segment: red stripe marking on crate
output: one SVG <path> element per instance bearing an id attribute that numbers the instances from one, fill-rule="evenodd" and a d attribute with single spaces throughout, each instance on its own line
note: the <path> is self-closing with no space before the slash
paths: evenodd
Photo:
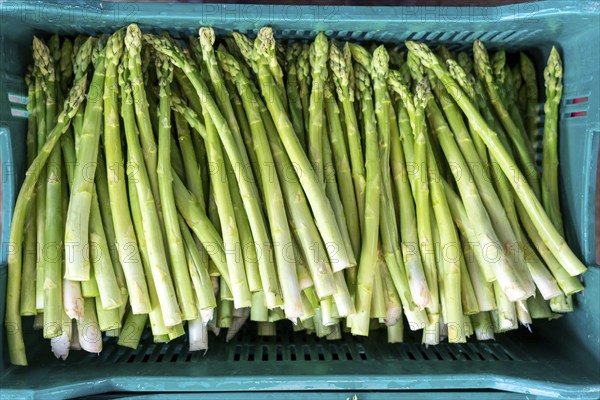
<path id="1" fill-rule="evenodd" d="M 579 112 L 574 112 L 570 113 L 570 117 L 580 117 L 585 116 L 587 115 L 587 111 L 577 111 Z"/>

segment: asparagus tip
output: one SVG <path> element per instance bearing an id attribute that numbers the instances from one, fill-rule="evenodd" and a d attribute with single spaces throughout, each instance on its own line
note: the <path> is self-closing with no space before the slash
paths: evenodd
<path id="1" fill-rule="evenodd" d="M 115 64 L 119 63 L 123 50 L 125 32 L 122 28 L 110 36 L 108 40 L 106 45 L 105 56 L 108 62 L 111 62 Z"/>
<path id="2" fill-rule="evenodd" d="M 73 61 L 73 68 L 75 76 L 79 77 L 85 74 L 89 65 L 91 58 L 93 46 L 95 39 L 92 37 L 88 37 L 81 45 L 78 50 L 74 60 Z"/>
<path id="3" fill-rule="evenodd" d="M 55 80 L 54 67 L 51 58 L 49 49 L 45 43 L 34 35 L 33 42 L 33 57 L 36 68 L 39 74 L 46 79 L 51 81 Z"/>
<path id="4" fill-rule="evenodd" d="M 544 70 L 544 77 L 546 88 L 547 93 L 552 92 L 562 92 L 562 80 L 563 72 L 561 59 L 559 53 L 556 48 L 553 46 L 549 56 L 546 68 Z"/>
<path id="5" fill-rule="evenodd" d="M 199 30 L 199 42 L 203 50 L 205 51 L 212 48 L 214 44 L 215 40 L 215 33 L 212 27 L 201 27 Z"/>
<path id="6" fill-rule="evenodd" d="M 125 45 L 130 53 L 134 54 L 140 52 L 142 43 L 142 33 L 138 25 L 132 22 L 127 28 L 125 39 Z"/>
<path id="7" fill-rule="evenodd" d="M 417 85 L 415 90 L 414 103 L 416 107 L 425 108 L 427 104 L 431 98 L 431 89 L 429 80 L 425 76 Z"/>
<path id="8" fill-rule="evenodd" d="M 373 54 L 371 62 L 371 66 L 373 74 L 385 79 L 386 75 L 387 76 L 389 68 L 389 55 L 387 51 L 383 45 L 377 47 Z"/>

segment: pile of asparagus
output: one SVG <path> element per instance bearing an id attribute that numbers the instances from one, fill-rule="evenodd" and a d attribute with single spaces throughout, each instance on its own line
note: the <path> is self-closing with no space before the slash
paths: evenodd
<path id="1" fill-rule="evenodd" d="M 109 36 L 33 39 L 33 64 L 25 77 L 28 87 L 27 173 L 15 206 L 10 241 L 6 322 L 11 362 L 26 366 L 22 316 L 34 316 L 34 327 L 42 330 L 57 357 L 66 358 L 71 348 L 100 353 L 104 337 L 118 337 L 118 344 L 135 348 L 148 325 L 156 342 L 167 342 L 187 333 L 190 350 L 207 349 L 207 332 L 227 328 L 229 340 L 247 320 L 258 321 L 258 335 L 274 335 L 276 320 L 291 320 L 295 330 L 337 340 L 344 331 L 367 336 L 372 329 L 387 329 L 389 342 L 402 342 L 406 318 L 410 331 L 422 330 L 422 343 L 463 342 L 472 334 L 482 341 L 538 318 L 554 318 L 573 309 L 571 295 L 584 289 L 577 276 L 586 270 L 564 241 L 557 182 L 557 118 L 562 89 L 562 68 L 558 52 L 553 48 L 544 75 L 546 89 L 542 173 L 536 170 L 533 145 L 539 128 L 537 79 L 532 61 L 522 53 L 511 67 L 502 49 L 489 57 L 481 41 L 473 43 L 473 57 L 441 47 L 434 53 L 425 44 L 407 41 L 405 49 L 334 42 L 320 32 L 312 41 L 275 42 L 271 28 L 262 28 L 254 41 L 240 33 L 216 41 L 212 28 L 201 28 L 198 36 L 184 40 L 144 33 L 134 24 Z"/>

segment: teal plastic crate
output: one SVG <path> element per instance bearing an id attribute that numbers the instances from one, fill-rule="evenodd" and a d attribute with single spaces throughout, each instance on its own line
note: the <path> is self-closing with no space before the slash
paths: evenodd
<path id="1" fill-rule="evenodd" d="M 359 399 L 535 399 L 558 398 L 597 399 L 600 395 L 600 273 L 595 256 L 595 208 L 598 149 L 600 134 L 600 3 L 596 1 L 549 1 L 492 7 L 366 7 L 124 3 L 67 1 L 56 3 L 0 0 L 0 151 L 2 178 L 2 244 L 0 256 L 0 315 L 3 320 L 8 240 L 13 204 L 24 174 L 26 123 L 23 117 L 24 72 L 30 61 L 29 46 L 34 35 L 110 32 L 135 21 L 145 30 L 166 30 L 175 36 L 196 34 L 199 25 L 213 26 L 219 34 L 229 34 L 235 29 L 251 35 L 264 25 L 272 25 L 278 38 L 312 38 L 319 30 L 338 40 L 375 41 L 393 44 L 410 39 L 445 45 L 452 49 L 469 48 L 475 38 L 484 41 L 489 48 L 503 47 L 529 52 L 541 69 L 552 45 L 559 47 L 565 64 L 564 91 L 560 120 L 560 171 L 562 204 L 568 243 L 590 268 L 584 276 L 586 291 L 576 296 L 576 312 L 556 321 L 535 324 L 532 333 L 523 330 L 498 336 L 498 341 L 423 348 L 417 338 L 402 345 L 388 345 L 383 334 L 360 339 L 347 336 L 333 343 L 284 331 L 275 338 L 257 338 L 251 327 L 231 343 L 211 337 L 208 354 L 189 353 L 184 339 L 157 346 L 147 336 L 136 351 L 118 347 L 108 340 L 99 356 L 74 351 L 65 362 L 53 358 L 48 341 L 31 331 L 32 319 L 23 319 L 30 367 L 14 368 L 8 362 L 3 328 L 0 334 L 2 365 L 0 372 L 0 398 L 48 398 L 81 396 L 153 398 L 159 399 L 207 397 L 217 399 L 285 399 L 299 396 L 299 392 L 309 399 L 345 399 L 357 393 Z"/>

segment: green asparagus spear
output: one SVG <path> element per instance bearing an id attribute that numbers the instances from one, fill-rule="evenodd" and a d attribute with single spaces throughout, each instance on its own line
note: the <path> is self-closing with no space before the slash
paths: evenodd
<path id="1" fill-rule="evenodd" d="M 119 116 L 119 90 L 117 78 L 117 70 L 122 56 L 124 43 L 123 39 L 125 32 L 121 30 L 118 38 L 111 41 L 106 50 L 106 76 L 104 84 L 104 147 L 106 158 L 106 170 L 110 203 L 115 234 L 115 245 L 117 249 L 118 261 L 122 266 L 126 281 L 131 309 L 133 314 L 142 314 L 150 312 L 151 307 L 148 289 L 132 221 L 128 202 L 125 175 L 125 162 L 121 145 L 121 134 Z"/>
<path id="2" fill-rule="evenodd" d="M 309 117 L 307 144 L 308 153 L 311 164 L 316 174 L 315 178 L 324 188 L 325 183 L 323 159 L 322 139 L 324 111 L 323 103 L 324 99 L 324 90 L 328 76 L 327 65 L 327 57 L 329 44 L 327 39 L 322 31 L 316 37 L 310 48 L 309 58 L 311 67 L 312 84 L 310 96 Z M 260 31 L 267 36 L 269 31 L 272 39 L 272 33 L 271 28 L 264 28 Z M 266 50 L 274 46 L 265 46 Z M 263 37 L 262 41 L 264 44 L 265 40 Z M 268 54 L 268 50 L 263 53 Z"/>
<path id="3" fill-rule="evenodd" d="M 43 168 L 38 172 L 39 176 L 35 184 L 36 202 L 36 240 L 37 244 L 36 265 L 36 290 L 35 294 L 36 308 L 38 312 L 43 312 L 44 302 L 44 271 L 45 259 L 43 255 L 44 243 L 46 204 L 46 170 Z M 37 129 L 37 150 L 38 154 L 42 149 L 46 141 L 46 105 L 43 84 L 43 77 L 37 68 L 34 69 L 35 81 L 36 115 Z"/>
<path id="4" fill-rule="evenodd" d="M 285 86 L 288 102 L 288 106 L 291 120 L 295 131 L 301 143 L 303 148 L 306 148 L 306 142 L 304 121 L 303 108 L 300 92 L 300 86 L 301 84 L 299 80 L 297 60 L 302 50 L 302 44 L 298 42 L 289 44 L 286 50 L 286 73 L 287 77 Z"/>
<path id="5" fill-rule="evenodd" d="M 323 241 L 335 251 L 335 256 L 330 258 L 334 272 L 356 265 L 356 261 L 352 254 L 348 254 L 343 244 L 340 230 L 336 222 L 323 186 L 315 177 L 318 177 L 308 158 L 302 149 L 299 141 L 294 132 L 293 127 L 283 107 L 281 99 L 276 95 L 269 100 L 270 89 L 274 84 L 272 76 L 268 72 L 262 49 L 273 45 L 274 39 L 266 33 L 258 37 L 255 43 L 255 53 L 258 62 L 260 87 L 263 97 L 269 99 L 266 103 L 268 108 L 290 160 L 298 167 L 297 174 L 309 201 Z"/>
<path id="6" fill-rule="evenodd" d="M 133 95 L 133 104 L 140 135 L 140 139 L 145 163 L 151 186 L 154 201 L 159 205 L 160 199 L 158 186 L 157 165 L 157 148 L 152 128 L 148 102 L 145 89 L 143 84 L 141 50 L 142 50 L 142 32 L 136 24 L 131 24 L 127 27 L 127 31 L 124 39 L 126 48 L 130 83 Z"/>
<path id="7" fill-rule="evenodd" d="M 301 46 L 300 52 L 297 59 L 297 70 L 299 85 L 299 95 L 302 106 L 302 110 L 304 123 L 304 140 L 301 140 L 301 144 L 304 150 L 307 151 L 307 145 L 310 120 L 310 89 L 312 85 L 312 78 L 310 72 L 310 46 L 304 42 Z"/>
<path id="8" fill-rule="evenodd" d="M 198 318 L 198 312 L 192 289 L 191 279 L 188 270 L 181 231 L 179 224 L 172 186 L 171 151 L 171 111 L 170 102 L 172 74 L 172 67 L 165 56 L 156 55 L 156 69 L 159 86 L 159 101 L 158 154 L 157 175 L 166 233 L 166 238 L 168 245 L 174 282 L 183 320 L 192 320 Z"/>
<path id="9" fill-rule="evenodd" d="M 295 270 L 294 260 L 285 254 L 293 243 L 285 209 L 283 195 L 277 174 L 270 169 L 274 164 L 273 154 L 269 150 L 269 145 L 265 127 L 261 119 L 260 110 L 256 98 L 250 88 L 250 82 L 244 77 L 236 60 L 226 53 L 219 53 L 220 60 L 223 68 L 236 84 L 244 105 L 249 122 L 261 172 L 263 190 L 267 212 L 273 240 L 280 248 L 275 251 L 276 259 L 284 301 L 284 307 L 287 318 L 294 320 L 302 315 L 300 291 Z"/>
<path id="10" fill-rule="evenodd" d="M 132 65 L 125 55 L 119 67 L 119 81 L 121 97 L 121 115 L 123 119 L 129 157 L 129 165 L 128 172 L 135 175 L 129 178 L 134 180 L 140 211 L 143 217 L 141 232 L 137 232 L 138 238 L 143 235 L 147 246 L 149 266 L 157 293 L 165 326 L 175 326 L 181 322 L 181 312 L 178 305 L 175 291 L 168 266 L 157 209 L 145 163 L 135 120 L 132 90 L 127 65 Z"/>
<path id="11" fill-rule="evenodd" d="M 76 143 L 77 161 L 75 168 L 73 185 L 71 189 L 71 198 L 66 218 L 65 236 L 66 256 L 65 262 L 66 266 L 65 278 L 72 280 L 86 281 L 91 276 L 88 265 L 89 219 L 93 187 L 93 179 L 88 179 L 88 175 L 94 176 L 100 135 L 99 125 L 102 119 L 103 101 L 91 101 L 86 102 L 84 120 L 79 137 L 79 144 Z M 98 53 L 92 80 L 89 88 L 97 90 L 104 88 L 105 70 L 105 55 L 103 49 L 98 49 Z M 110 39 L 117 40 L 119 32 Z"/>
<path id="12" fill-rule="evenodd" d="M 179 222 L 188 256 L 188 263 L 191 259 L 193 265 L 196 270 L 198 281 L 193 285 L 196 293 L 199 311 L 210 309 L 214 309 L 216 306 L 216 301 L 209 275 L 207 265 L 202 255 L 198 250 L 187 225 L 184 219 L 180 215 Z"/>
<path id="13" fill-rule="evenodd" d="M 389 107 L 390 123 L 390 153 L 392 178 L 395 190 L 392 194 L 393 198 L 398 196 L 399 201 L 395 210 L 399 218 L 401 238 L 400 245 L 404 262 L 406 266 L 406 274 L 412 297 L 416 305 L 422 308 L 429 306 L 431 302 L 431 294 L 426 279 L 419 252 L 417 250 L 418 239 L 417 235 L 414 204 L 406 171 L 406 166 L 402 147 L 401 146 L 396 113 L 391 103 Z"/>
<path id="14" fill-rule="evenodd" d="M 230 160 L 233 165 L 246 165 L 230 128 L 228 124 L 198 73 L 196 68 L 184 54 L 166 40 L 152 35 L 145 35 L 146 40 L 158 50 L 170 57 L 173 63 L 184 71 L 200 97 L 204 100 L 203 106 L 211 116 L 217 129 L 224 148 Z M 241 172 L 241 168 L 235 169 L 238 184 L 256 243 L 261 246 L 263 256 L 259 258 L 259 266 L 265 272 L 273 269 L 273 259 L 270 247 L 264 245 L 270 242 L 261 208 L 257 198 L 258 191 L 255 182 L 246 179 Z M 267 300 L 268 306 L 275 307 L 281 303 L 281 298 L 278 287 L 263 287 Z"/>
<path id="15" fill-rule="evenodd" d="M 480 127 L 478 133 L 484 140 L 491 154 L 498 163 L 506 176 L 513 179 L 509 179 L 513 188 L 548 248 L 565 269 L 573 276 L 586 272 L 586 268 L 575 255 L 554 227 L 551 221 L 545 213 L 533 190 L 523 178 L 520 172 L 500 141 L 496 132 L 492 131 L 483 118 L 476 110 L 473 105 L 444 68 L 438 62 L 425 45 L 420 45 L 414 42 L 406 42 L 408 46 L 416 52 L 427 67 L 432 69 L 436 75 L 440 79 L 467 117 Z"/>
<path id="16" fill-rule="evenodd" d="M 16 365 L 27 365 L 21 327 L 21 322 L 19 310 L 20 300 L 20 284 L 22 269 L 22 253 L 21 244 L 23 240 L 23 232 L 26 212 L 34 190 L 36 182 L 40 178 L 40 173 L 49 157 L 51 152 L 63 133 L 67 130 L 85 95 L 87 84 L 86 78 L 81 78 L 72 88 L 61 112 L 57 119 L 57 123 L 49 134 L 45 143 L 28 169 L 15 204 L 11 226 L 10 242 L 17 248 L 8 253 L 8 269 L 7 300 L 5 324 L 7 328 L 7 333 L 10 361 Z"/>
<path id="17" fill-rule="evenodd" d="M 294 173 L 293 166 L 285 152 L 269 113 L 252 84 L 236 67 L 239 63 L 229 55 L 222 53 L 218 53 L 224 70 L 230 75 L 238 87 L 240 96 L 243 100 L 251 126 L 259 133 L 262 124 L 267 135 L 271 151 L 271 155 L 275 163 L 276 172 L 289 215 L 290 223 L 299 239 L 304 256 L 308 263 L 319 297 L 326 297 L 334 293 L 331 268 L 327 260 L 327 254 L 320 240 L 315 242 L 314 237 L 318 238 L 319 234 L 306 201 L 305 195 L 299 182 L 295 175 L 289 176 Z M 274 176 L 273 172 L 266 169 L 269 173 L 262 178 L 271 180 Z M 268 153 L 263 155 L 268 158 Z M 266 163 L 264 167 L 271 165 Z M 265 194 L 270 193 L 266 189 Z"/>
<path id="18" fill-rule="evenodd" d="M 52 151 L 48 160 L 47 170 L 45 228 L 42 256 L 44 264 L 44 333 L 44 338 L 52 338 L 62 335 L 62 280 L 61 276 L 63 251 L 62 236 L 63 221 L 62 208 L 62 185 L 61 181 L 62 159 L 60 147 L 56 147 Z M 48 133 L 55 125 L 57 92 L 56 81 L 56 72 L 53 60 L 48 46 L 34 36 L 33 45 L 33 55 L 35 64 L 42 77 L 45 86 L 44 90 L 46 107 L 46 129 Z"/>
<path id="19" fill-rule="evenodd" d="M 167 335 L 168 331 L 163 318 L 156 286 L 154 282 L 149 255 L 144 232 L 142 215 L 138 196 L 134 179 L 128 179 L 128 190 L 131 209 L 131 216 L 134 228 L 138 239 L 137 241 L 141 259 L 147 279 L 149 296 L 152 308 L 148 314 L 151 330 L 156 343 L 158 337 L 162 335 Z M 137 133 L 137 127 L 135 123 L 133 126 Z M 128 159 L 130 158 L 128 150 Z"/>
<path id="20" fill-rule="evenodd" d="M 373 283 L 374 269 L 377 265 L 378 255 L 378 243 L 380 215 L 380 203 L 381 171 L 375 114 L 370 92 L 370 83 L 367 73 L 361 66 L 356 69 L 357 87 L 361 94 L 361 101 L 364 117 L 364 129 L 366 141 L 366 162 L 365 167 L 366 171 L 365 200 L 365 223 L 357 277 L 356 300 L 356 313 L 351 319 L 353 334 L 362 335 L 368 335 Z"/>
<path id="21" fill-rule="evenodd" d="M 351 54 L 348 45 L 344 46 L 342 53 L 337 46 L 333 45 L 330 48 L 330 67 L 333 75 L 338 97 L 342 104 L 343 111 L 347 135 L 350 160 L 352 172 L 358 216 L 361 229 L 364 229 L 365 195 L 364 197 L 365 183 L 365 168 L 359 128 L 353 104 L 354 100 L 353 77 Z"/>
<path id="22" fill-rule="evenodd" d="M 358 216 L 358 212 L 352 177 L 345 138 L 340 119 L 340 110 L 331 90 L 327 85 L 324 89 L 326 115 L 329 137 L 324 139 L 330 141 L 337 180 L 339 187 L 339 194 L 343 208 L 345 220 L 352 245 L 352 249 L 357 260 L 360 254 L 360 226 Z"/>
<path id="23" fill-rule="evenodd" d="M 470 171 L 470 178 L 474 180 L 480 195 L 480 199 L 486 210 L 502 245 L 504 251 L 516 269 L 517 276 L 525 286 L 530 288 L 528 293 L 533 294 L 532 288 L 533 284 L 532 274 L 539 278 L 545 269 L 538 263 L 528 263 L 521 250 L 525 244 L 520 236 L 520 227 L 511 225 L 501 201 L 492 184 L 491 179 L 484 175 L 484 161 L 480 159 L 477 151 L 472 141 L 457 106 L 440 84 L 436 81 L 435 89 L 436 95 L 454 135 L 456 143 L 462 152 L 465 164 L 456 164 L 460 169 Z M 540 284 L 545 284 L 544 279 L 539 279 Z M 456 179 L 463 179 L 461 176 Z"/>
<path id="24" fill-rule="evenodd" d="M 36 263 L 37 253 L 36 234 L 37 230 L 36 221 L 36 200 L 35 196 L 30 200 L 30 204 L 24 224 L 25 235 L 23 249 L 23 267 L 21 279 L 20 316 L 27 316 L 36 315 Z M 28 112 L 28 126 L 26 139 L 27 149 L 27 165 L 31 165 L 37 153 L 37 121 L 35 91 L 35 79 L 30 69 L 25 77 L 28 88 L 27 110 Z"/>
<path id="25" fill-rule="evenodd" d="M 402 98 L 403 109 L 408 116 L 409 123 L 406 122 L 406 116 L 401 119 L 403 125 L 402 142 L 407 165 L 412 165 L 416 172 L 409 174 L 409 180 L 411 184 L 415 205 L 416 213 L 418 245 L 431 298 L 430 304 L 428 309 L 432 327 L 435 327 L 431 331 L 432 335 L 424 335 L 424 343 L 434 344 L 439 342 L 439 323 L 440 307 L 436 261 L 433 255 L 434 245 L 430 211 L 430 195 L 428 171 L 425 142 L 426 125 L 422 103 L 415 104 L 405 84 L 405 80 L 399 72 L 393 71 L 388 76 L 388 85 Z M 413 314 L 407 312 L 407 316 Z"/>
<path id="26" fill-rule="evenodd" d="M 475 64 L 475 70 L 477 74 L 484 82 L 490 99 L 498 116 L 507 132 L 511 142 L 515 147 L 517 158 L 520 168 L 524 171 L 527 181 L 538 198 L 540 197 L 539 186 L 539 182 L 536 171 L 529 138 L 522 133 L 512 119 L 503 101 L 499 92 L 498 86 L 492 75 L 492 70 L 487 52 L 482 42 L 476 40 L 473 45 Z"/>
<path id="27" fill-rule="evenodd" d="M 528 56 L 523 52 L 521 52 L 519 61 L 520 69 L 523 79 L 527 102 L 526 107 L 525 122 L 528 136 L 531 142 L 534 143 L 538 136 L 538 125 L 539 121 L 538 110 L 538 105 L 539 101 L 538 96 L 538 85 L 536 75 L 535 66 Z"/>
<path id="28" fill-rule="evenodd" d="M 550 54 L 547 65 L 544 71 L 544 75 L 546 91 L 546 100 L 544 104 L 545 119 L 544 120 L 544 129 L 542 147 L 543 154 L 542 161 L 542 203 L 550 219 L 560 234 L 563 235 L 564 230 L 560 208 L 558 180 L 558 166 L 559 162 L 558 155 L 558 111 L 563 89 L 562 80 L 562 63 L 558 52 L 554 46 Z"/>

